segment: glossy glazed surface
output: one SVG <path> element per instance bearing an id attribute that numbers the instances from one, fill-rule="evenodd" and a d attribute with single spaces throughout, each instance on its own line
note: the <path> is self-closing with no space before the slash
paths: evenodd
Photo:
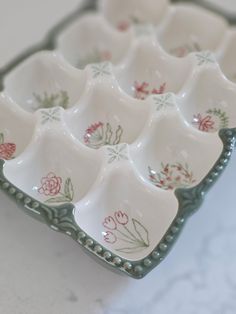
<path id="1" fill-rule="evenodd" d="M 220 87 L 226 93 L 235 86 L 225 79 L 213 57 L 209 52 L 201 52 L 193 53 L 183 58 L 172 57 L 161 49 L 152 31 L 139 33 L 137 38 L 133 39 L 128 54 L 115 66 L 108 62 L 90 64 L 83 70 L 79 70 L 67 63 L 59 51 L 49 52 L 38 52 L 22 62 L 3 79 L 4 89 L 1 94 L 3 106 L 6 111 L 4 120 L 6 125 L 1 134 L 1 157 L 6 160 L 1 177 L 2 188 L 24 203 L 25 208 L 41 215 L 52 228 L 65 232 L 97 255 L 103 253 L 102 258 L 134 277 L 141 278 L 162 260 L 189 214 L 198 208 L 204 194 L 223 169 L 231 154 L 235 138 L 234 130 L 222 131 L 219 138 L 217 131 L 229 127 L 221 123 L 230 123 L 226 113 L 222 116 L 221 109 L 211 108 L 206 111 L 208 116 L 202 118 L 201 113 L 193 114 L 193 121 L 185 120 L 188 115 L 185 103 L 198 103 L 198 95 L 194 93 L 203 72 L 213 77 L 218 73 Z M 12 109 L 19 115 L 18 121 L 23 125 L 25 120 L 32 128 L 32 137 L 17 137 L 11 114 Z M 229 96 L 230 119 L 234 122 L 234 111 L 231 107 L 232 98 Z M 206 89 L 206 99 L 211 92 L 211 87 Z M 198 155 L 199 151 L 204 151 L 205 155 Z M 216 96 L 216 103 L 222 93 Z M 213 121 L 213 116 L 221 121 Z M 153 220 L 158 216 L 158 221 Z M 174 68 L 176 75 L 172 73 Z"/>

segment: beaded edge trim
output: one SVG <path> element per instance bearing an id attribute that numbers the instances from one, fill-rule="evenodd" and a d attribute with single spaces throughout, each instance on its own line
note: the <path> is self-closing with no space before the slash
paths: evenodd
<path id="1" fill-rule="evenodd" d="M 40 216 L 42 220 L 54 230 L 61 232 L 71 237 L 89 252 L 110 266 L 125 273 L 134 278 L 139 279 L 145 276 L 165 258 L 176 241 L 187 220 L 201 205 L 204 199 L 206 193 L 217 180 L 220 175 L 226 167 L 232 155 L 236 140 L 236 129 L 223 129 L 218 133 L 223 143 L 223 150 L 217 162 L 205 178 L 195 187 L 188 189 L 179 189 L 174 192 L 179 202 L 179 208 L 178 213 L 164 236 L 153 251 L 146 257 L 137 261 L 132 261 L 121 257 L 111 252 L 91 237 L 78 226 L 74 219 L 74 204 L 66 204 L 56 207 L 51 207 L 39 202 L 25 193 L 9 182 L 3 174 L 3 170 L 5 162 L 0 159 L 0 188 L 4 191 L 11 197 L 34 218 Z"/>
<path id="2" fill-rule="evenodd" d="M 56 207 L 50 207 L 43 204 L 30 197 L 8 181 L 3 174 L 4 161 L 0 159 L 0 189 L 4 191 L 12 198 L 31 216 L 50 226 L 53 230 L 61 232 L 71 237 L 89 252 L 113 268 L 121 271 L 134 278 L 138 279 L 142 278 L 161 262 L 167 255 L 177 239 L 185 224 L 189 216 L 197 210 L 202 204 L 205 194 L 216 181 L 227 165 L 231 157 L 235 145 L 236 137 L 236 129 L 225 129 L 218 132 L 223 144 L 223 150 L 220 157 L 212 169 L 199 185 L 190 189 L 182 189 L 176 190 L 175 194 L 179 202 L 179 209 L 176 217 L 160 242 L 152 252 L 147 257 L 137 261 L 130 261 L 112 253 L 93 239 L 87 234 L 75 223 L 74 216 L 74 207 L 71 203 Z M 28 49 L 20 55 L 0 71 L 0 90 L 4 89 L 3 82 L 4 77 L 16 66 L 34 53 L 46 49 L 51 50 L 55 48 L 56 43 L 55 38 L 65 26 L 86 11 L 95 9 L 96 3 L 92 0 L 88 0 L 85 6 L 77 10 L 62 21 L 52 29 L 41 43 Z"/>

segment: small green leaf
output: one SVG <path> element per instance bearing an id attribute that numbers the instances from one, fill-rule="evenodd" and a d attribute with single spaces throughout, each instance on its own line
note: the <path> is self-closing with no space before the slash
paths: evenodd
<path id="1" fill-rule="evenodd" d="M 118 252 L 130 254 L 135 253 L 137 253 L 142 251 L 147 247 L 143 246 L 137 246 L 139 247 L 135 246 L 137 247 L 128 247 L 117 249 L 115 250 Z"/>
<path id="2" fill-rule="evenodd" d="M 133 218 L 132 220 L 134 228 L 137 234 L 141 240 L 142 241 L 143 241 L 146 246 L 149 246 L 150 242 L 149 241 L 149 235 L 148 231 L 140 222 Z"/>
<path id="3" fill-rule="evenodd" d="M 46 92 L 43 93 L 43 96 L 33 93 L 33 95 L 38 105 L 38 108 L 45 108 L 47 109 L 59 106 L 64 108 L 65 109 L 67 108 L 69 101 L 69 97 L 67 92 L 65 91 L 60 91 L 59 93 L 55 94 L 50 94 L 50 95 Z"/>
<path id="4" fill-rule="evenodd" d="M 60 94 L 61 99 L 60 100 L 58 104 L 59 106 L 65 109 L 67 109 L 69 102 L 69 97 L 67 92 L 65 91 L 61 91 Z"/>
<path id="5" fill-rule="evenodd" d="M 220 122 L 221 123 L 220 128 L 227 128 L 229 123 L 229 118 L 226 113 L 227 112 L 225 112 L 220 109 L 213 108 L 215 109 L 210 109 L 206 112 L 209 114 L 211 114 L 219 118 Z"/>
<path id="6" fill-rule="evenodd" d="M 68 200 L 67 198 L 63 196 L 58 196 L 60 197 L 51 198 L 45 201 L 45 203 L 67 203 L 69 202 L 69 198 Z"/>
<path id="7" fill-rule="evenodd" d="M 4 142 L 4 134 L 2 133 L 0 133 L 0 144 L 3 144 Z"/>
<path id="8" fill-rule="evenodd" d="M 70 178 L 67 178 L 66 183 L 65 181 L 64 191 L 66 198 L 67 198 L 71 201 L 73 200 L 74 196 L 74 191 L 72 182 Z"/>
<path id="9" fill-rule="evenodd" d="M 115 139 L 113 145 L 117 145 L 118 144 L 121 142 L 121 138 L 123 133 L 123 130 L 121 126 L 119 125 L 116 131 Z"/>
<path id="10" fill-rule="evenodd" d="M 111 144 L 111 139 L 113 134 L 111 126 L 108 122 L 106 125 L 105 139 L 105 143 L 107 144 Z"/>

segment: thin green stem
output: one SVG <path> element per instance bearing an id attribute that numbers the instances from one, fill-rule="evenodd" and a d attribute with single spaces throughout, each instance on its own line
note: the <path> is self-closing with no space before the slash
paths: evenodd
<path id="1" fill-rule="evenodd" d="M 126 234 L 121 231 L 118 229 L 116 231 L 126 238 L 133 242 L 138 242 L 136 238 L 134 239 L 133 239 Z"/>
<path id="2" fill-rule="evenodd" d="M 138 242 L 142 243 L 143 242 L 139 240 L 127 227 L 128 226 L 123 225 L 123 226 L 128 233 Z"/>
<path id="3" fill-rule="evenodd" d="M 72 201 L 72 199 L 68 197 L 68 196 L 63 193 L 59 192 L 58 194 L 64 197 L 66 199 L 64 200 L 71 201 Z"/>
<path id="4" fill-rule="evenodd" d="M 137 244 L 139 247 L 139 243 L 137 242 L 131 241 L 118 237 L 116 238 L 124 242 L 132 244 L 138 243 Z"/>

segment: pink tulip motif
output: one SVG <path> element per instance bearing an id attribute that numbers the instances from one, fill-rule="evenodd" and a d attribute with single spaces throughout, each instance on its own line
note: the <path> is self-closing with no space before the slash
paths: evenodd
<path id="1" fill-rule="evenodd" d="M 104 239 L 107 243 L 114 244 L 117 240 L 116 236 L 110 231 L 106 231 L 105 236 L 104 234 Z"/>
<path id="2" fill-rule="evenodd" d="M 115 221 L 113 217 L 109 216 L 105 218 L 103 224 L 104 227 L 110 230 L 114 230 L 117 229 L 117 226 Z"/>
<path id="3" fill-rule="evenodd" d="M 129 221 L 128 216 L 127 214 L 121 211 L 117 211 L 116 213 L 115 211 L 115 217 L 117 222 L 122 225 L 126 225 L 128 222 Z"/>
<path id="4" fill-rule="evenodd" d="M 136 253 L 141 251 L 149 247 L 150 243 L 149 238 L 149 234 L 148 230 L 144 227 L 142 223 L 137 220 L 133 218 L 130 221 L 128 214 L 121 210 L 117 210 L 119 211 L 114 212 L 113 216 L 108 216 L 104 219 L 103 224 L 104 228 L 108 230 L 104 233 L 104 240 L 106 243 L 113 244 L 117 243 L 120 247 L 115 248 L 115 250 L 121 252 L 129 254 Z"/>

